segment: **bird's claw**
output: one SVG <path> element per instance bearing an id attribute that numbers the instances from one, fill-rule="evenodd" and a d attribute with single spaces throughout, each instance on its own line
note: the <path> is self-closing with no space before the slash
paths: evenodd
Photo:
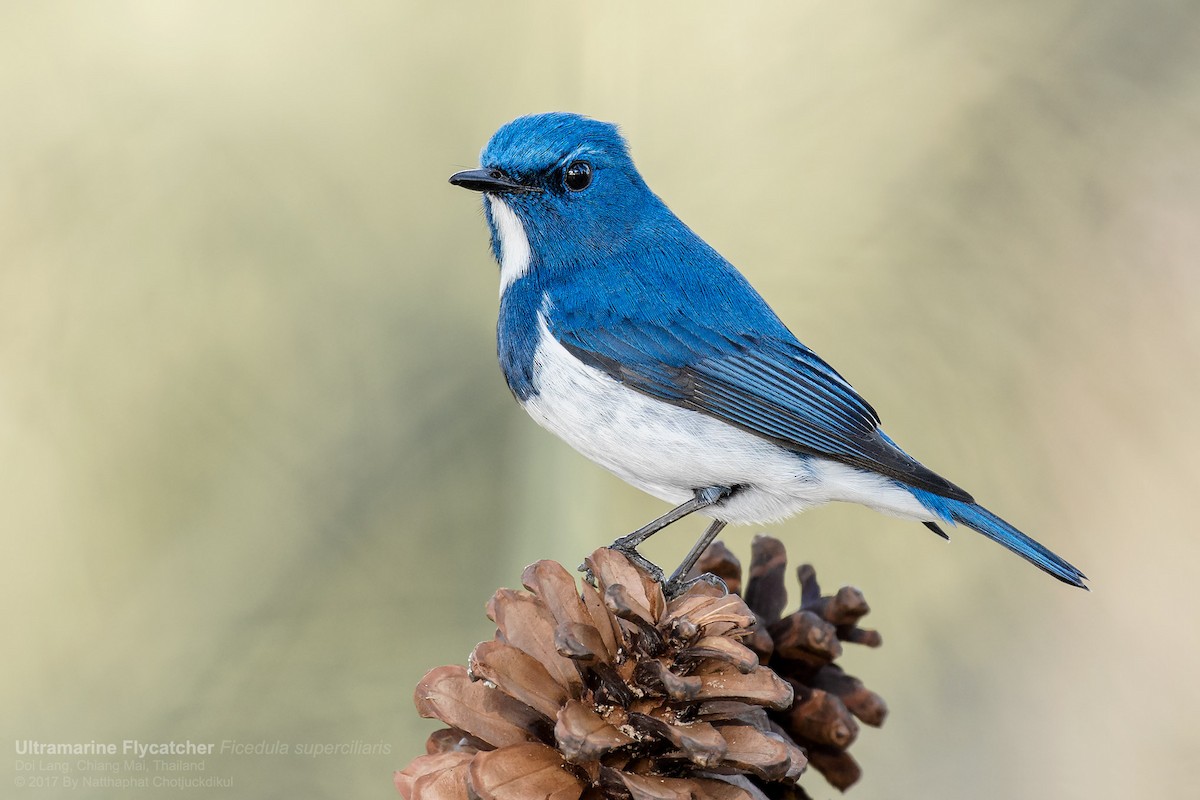
<path id="1" fill-rule="evenodd" d="M 680 578 L 673 578 L 665 583 L 663 589 L 665 597 L 668 601 L 679 597 L 698 584 L 707 584 L 728 593 L 728 587 L 721 578 L 711 573 L 704 573 L 690 580 L 684 580 Z"/>
<path id="2" fill-rule="evenodd" d="M 647 573 L 654 582 L 659 583 L 663 583 L 665 576 L 663 570 L 651 562 L 635 550 L 624 551 L 618 550 L 624 555 L 639 569 Z"/>
<path id="3" fill-rule="evenodd" d="M 624 556 L 639 569 L 647 573 L 655 583 L 663 583 L 665 576 L 663 570 L 651 562 L 631 547 L 623 546 L 618 543 L 611 544 L 608 548 Z M 594 576 L 586 564 L 581 564 L 577 570 L 584 573 L 584 579 L 588 582 L 594 584 Z"/>

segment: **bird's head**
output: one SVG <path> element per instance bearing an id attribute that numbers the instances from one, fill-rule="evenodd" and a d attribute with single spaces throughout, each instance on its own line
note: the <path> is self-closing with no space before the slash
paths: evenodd
<path id="1" fill-rule="evenodd" d="M 448 179 L 454 185 L 483 193 L 485 210 L 492 236 L 493 253 L 501 266 L 502 289 L 530 270 L 532 263 L 542 266 L 571 263 L 577 265 L 604 252 L 611 252 L 649 217 L 666 209 L 648 189 L 631 160 L 626 144 L 615 125 L 568 113 L 549 113 L 520 117 L 497 130 L 481 153 L 481 168 L 457 173 Z"/>

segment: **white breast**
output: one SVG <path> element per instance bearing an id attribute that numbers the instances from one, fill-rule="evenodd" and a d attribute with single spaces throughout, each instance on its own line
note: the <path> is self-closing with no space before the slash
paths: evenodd
<path id="1" fill-rule="evenodd" d="M 713 486 L 745 487 L 706 514 L 733 523 L 771 523 L 824 502 L 843 501 L 865 504 L 883 512 L 926 521 L 933 517 L 909 494 L 887 478 L 826 459 L 799 455 L 711 417 L 649 398 L 620 384 L 601 371 L 583 364 L 554 339 L 547 327 L 544 315 L 539 314 L 540 342 L 535 356 L 534 379 L 536 394 L 523 403 L 526 410 L 540 424 L 592 460 L 638 488 L 675 505 L 689 499 L 695 489 Z"/>

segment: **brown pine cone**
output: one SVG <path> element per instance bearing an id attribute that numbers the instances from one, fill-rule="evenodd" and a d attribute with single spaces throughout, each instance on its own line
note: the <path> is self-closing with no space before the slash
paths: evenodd
<path id="1" fill-rule="evenodd" d="M 888 714 L 884 700 L 833 663 L 841 654 L 843 642 L 877 647 L 883 641 L 877 632 L 856 627 L 859 620 L 870 610 L 860 590 L 845 586 L 834 595 L 822 597 L 813 567 L 806 564 L 797 569 L 801 590 L 800 609 L 787 616 L 781 615 L 788 601 L 783 579 L 787 557 L 780 540 L 758 535 L 753 542 L 749 578 L 743 590 L 741 564 L 721 542 L 713 543 L 696 566 L 699 573 L 710 572 L 722 578 L 731 591 L 742 594 L 761 625 L 745 643 L 770 668 L 794 688 L 794 703 L 786 710 L 772 710 L 769 715 L 776 730 L 786 734 L 806 751 L 810 762 L 834 787 L 844 790 L 861 778 L 861 769 L 847 750 L 858 735 L 858 721 L 878 728 Z"/>
<path id="2" fill-rule="evenodd" d="M 755 800 L 808 797 L 795 783 L 809 761 L 786 731 L 793 709 L 793 686 L 803 690 L 803 701 L 823 714 L 829 702 L 812 700 L 820 690 L 792 677 L 786 681 L 759 663 L 755 613 L 737 596 L 705 584 L 694 585 L 678 598 L 666 602 L 660 585 L 614 550 L 600 549 L 586 561 L 596 581 L 581 587 L 560 564 L 543 560 L 527 568 L 522 579 L 527 591 L 499 590 L 488 605 L 488 614 L 498 627 L 495 639 L 477 645 L 467 667 L 443 665 L 428 672 L 414 692 L 418 712 L 448 725 L 428 737 L 426 754 L 395 775 L 395 784 L 406 800 L 564 800 L 612 798 L 627 800 Z M 814 736 L 831 727 L 815 723 Z"/>

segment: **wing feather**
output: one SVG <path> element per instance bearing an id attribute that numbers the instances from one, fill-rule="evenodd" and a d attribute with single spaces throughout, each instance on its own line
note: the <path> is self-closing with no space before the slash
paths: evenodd
<path id="1" fill-rule="evenodd" d="M 635 390 L 677 406 L 695 410 L 800 453 L 816 455 L 875 472 L 944 497 L 971 503 L 970 495 L 909 457 L 880 431 L 878 414 L 834 369 L 799 342 L 778 337 L 720 334 L 680 315 L 669 325 L 636 325 L 630 320 L 611 321 L 605 325 L 551 325 L 551 332 L 573 356 Z"/>

